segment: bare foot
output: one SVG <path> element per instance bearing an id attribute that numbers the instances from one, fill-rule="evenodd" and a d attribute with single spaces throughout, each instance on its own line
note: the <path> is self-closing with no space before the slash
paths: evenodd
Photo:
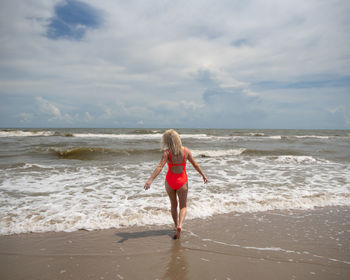
<path id="1" fill-rule="evenodd" d="M 176 232 L 174 236 L 174 239 L 180 239 L 181 232 L 181 228 L 179 225 L 176 230 Z"/>

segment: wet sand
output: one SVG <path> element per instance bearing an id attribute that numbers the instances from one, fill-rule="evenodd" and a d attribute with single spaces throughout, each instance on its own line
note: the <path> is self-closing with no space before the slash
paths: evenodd
<path id="1" fill-rule="evenodd" d="M 275 211 L 259 213 L 231 214 L 219 215 L 211 218 L 187 221 L 180 240 L 172 240 L 174 232 L 170 226 L 139 227 L 123 229 L 114 229 L 95 231 L 80 231 L 69 233 L 36 233 L 5 236 L 0 236 L 0 279 L 7 279 L 134 279 L 350 279 L 350 207 L 331 207 L 307 211 Z"/>

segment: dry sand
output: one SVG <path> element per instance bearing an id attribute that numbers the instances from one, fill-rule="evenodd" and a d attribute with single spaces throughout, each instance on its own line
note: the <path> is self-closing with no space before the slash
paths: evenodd
<path id="1" fill-rule="evenodd" d="M 4 236 L 0 236 L 0 279 L 8 280 L 15 279 L 152 279 L 344 279 L 350 280 L 350 208 L 333 207 L 308 211 L 276 211 L 248 214 L 233 214 L 219 215 L 208 219 L 187 221 L 180 240 L 172 240 L 173 232 L 169 226 L 138 227 L 125 229 L 113 229 L 89 232 L 81 231 L 70 233 L 38 233 Z"/>

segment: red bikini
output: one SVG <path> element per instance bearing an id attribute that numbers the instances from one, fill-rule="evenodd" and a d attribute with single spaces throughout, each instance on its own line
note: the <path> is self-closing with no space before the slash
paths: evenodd
<path id="1" fill-rule="evenodd" d="M 185 154 L 185 148 L 184 151 L 184 155 L 183 162 L 179 164 L 174 164 L 172 161 L 171 154 L 169 150 L 170 162 L 167 162 L 168 166 L 168 171 L 166 175 L 166 181 L 170 187 L 174 190 L 177 190 L 181 188 L 187 181 L 187 174 L 185 169 L 186 165 Z M 175 173 L 171 171 L 171 168 L 174 166 L 180 166 L 182 165 L 183 167 L 183 171 L 180 173 Z"/>

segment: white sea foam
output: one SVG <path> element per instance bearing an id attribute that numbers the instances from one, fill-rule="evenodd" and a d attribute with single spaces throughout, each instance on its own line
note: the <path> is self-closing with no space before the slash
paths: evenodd
<path id="1" fill-rule="evenodd" d="M 77 167 L 70 165 L 28 165 L 24 168 L 0 170 L 0 234 L 8 234 L 28 232 L 65 231 L 72 231 L 83 228 L 88 230 L 150 224 L 171 224 L 172 220 L 169 211 L 169 203 L 164 187 L 165 168 L 148 192 L 143 190 L 143 185 L 157 163 L 153 162 L 134 163 L 118 163 L 94 166 L 89 165 Z M 203 158 L 196 158 L 211 182 L 204 186 L 201 178 L 189 164 L 187 168 L 189 178 L 188 219 L 202 218 L 222 213 L 239 212 L 251 212 L 281 209 L 308 209 L 336 205 L 350 205 L 350 168 L 349 164 L 333 163 L 309 157 L 287 156 L 271 157 L 234 157 L 222 158 L 225 153 L 220 151 Z M 241 151 L 232 150 L 234 156 Z M 41 168 L 41 172 L 36 171 Z"/>
<path id="2" fill-rule="evenodd" d="M 83 138 L 109 138 L 128 139 L 135 140 L 154 139 L 158 139 L 160 140 L 163 134 L 162 133 L 144 134 L 119 134 L 87 133 L 74 133 L 73 136 Z M 250 135 L 234 136 L 224 136 L 203 134 L 192 134 L 184 133 L 179 136 L 183 139 L 189 139 L 206 140 L 210 141 L 227 140 L 231 140 L 235 141 L 244 140 L 252 138 L 259 138 L 254 134 Z M 281 136 L 268 136 L 277 139 L 281 139 Z"/>
<path id="3" fill-rule="evenodd" d="M 6 131 L 8 130 L 3 130 L 1 131 L 0 132 L 0 137 L 24 137 L 43 136 L 52 136 L 56 133 L 53 131 L 28 131 L 16 130 L 12 130 Z"/>
<path id="4" fill-rule="evenodd" d="M 98 133 L 100 134 L 94 133 L 74 133 L 73 135 L 74 137 L 87 138 L 109 138 L 128 139 L 144 139 L 151 138 L 149 139 L 156 138 L 160 138 L 162 134 L 106 134 Z"/>
<path id="5" fill-rule="evenodd" d="M 209 242 L 224 246 L 240 248 L 248 250 L 262 251 L 273 252 L 280 252 L 288 254 L 305 255 L 312 256 L 317 258 L 326 259 L 333 262 L 338 262 L 346 264 L 350 264 L 350 262 L 348 261 L 340 260 L 314 254 L 307 251 L 299 251 L 287 249 L 285 249 L 278 247 L 263 247 L 249 246 L 245 246 L 238 244 L 229 243 L 211 239 L 205 238 L 200 239 L 204 242 Z M 191 235 L 200 238 L 199 236 L 191 232 Z"/>
<path id="6" fill-rule="evenodd" d="M 2 130 L 1 151 L 3 161 L 0 167 L 0 234 L 21 233 L 35 231 L 72 231 L 83 228 L 87 230 L 150 224 L 172 224 L 172 219 L 169 210 L 170 205 L 164 187 L 165 167 L 162 173 L 154 182 L 150 190 L 144 192 L 143 185 L 159 162 L 159 158 L 155 158 L 162 130 L 140 130 L 127 134 L 129 130 L 59 130 L 55 132 L 48 130 L 27 131 L 23 130 Z M 186 168 L 189 178 L 188 219 L 209 217 L 216 214 L 264 211 L 277 209 L 311 209 L 315 207 L 338 205 L 350 205 L 350 167 L 348 159 L 348 135 L 342 132 L 326 141 L 309 141 L 292 136 L 290 131 L 275 131 L 271 137 L 271 131 L 221 131 L 219 135 L 212 135 L 213 131 L 205 130 L 188 131 L 181 135 L 184 144 L 191 148 L 193 154 L 209 179 L 209 185 L 203 185 L 202 179 L 189 163 Z M 22 136 L 22 139 L 5 139 L 4 137 Z M 38 139 L 30 136 L 51 136 Z M 292 139 L 292 145 L 287 141 L 278 140 Z M 326 131 L 324 135 L 335 135 Z M 319 133 L 311 131 L 310 135 Z"/>
<path id="7" fill-rule="evenodd" d="M 87 138 L 112 138 L 137 140 L 150 139 L 161 139 L 162 135 L 161 133 L 147 134 L 111 134 L 91 133 L 74 133 L 73 135 L 74 137 Z M 209 137 L 205 134 L 183 134 L 182 133 L 181 138 L 196 138 L 201 139 Z"/>
<path id="8" fill-rule="evenodd" d="M 272 136 L 268 136 L 269 139 L 281 140 L 282 138 L 282 136 L 278 135 L 274 135 Z"/>
<path id="9" fill-rule="evenodd" d="M 295 136 L 293 137 L 302 139 L 306 138 L 310 138 L 323 139 L 328 139 L 331 137 L 329 136 L 313 135 L 297 135 L 299 136 Z"/>
<path id="10" fill-rule="evenodd" d="M 58 166 L 49 165 L 51 166 L 39 164 L 26 163 L 22 165 L 21 165 L 15 168 L 22 169 L 48 169 L 55 168 Z"/>
<path id="11" fill-rule="evenodd" d="M 247 134 L 250 136 L 265 136 L 265 133 L 259 132 L 252 132 Z"/>
<path id="12" fill-rule="evenodd" d="M 328 161 L 320 159 L 315 159 L 314 157 L 310 156 L 296 156 L 287 155 L 283 156 L 279 156 L 276 158 L 276 162 L 285 163 L 309 163 L 324 162 L 328 162 Z"/>
<path id="13" fill-rule="evenodd" d="M 194 157 L 217 157 L 234 156 L 241 155 L 247 149 L 243 148 L 239 148 L 239 149 L 218 150 L 193 150 L 191 151 Z"/>

